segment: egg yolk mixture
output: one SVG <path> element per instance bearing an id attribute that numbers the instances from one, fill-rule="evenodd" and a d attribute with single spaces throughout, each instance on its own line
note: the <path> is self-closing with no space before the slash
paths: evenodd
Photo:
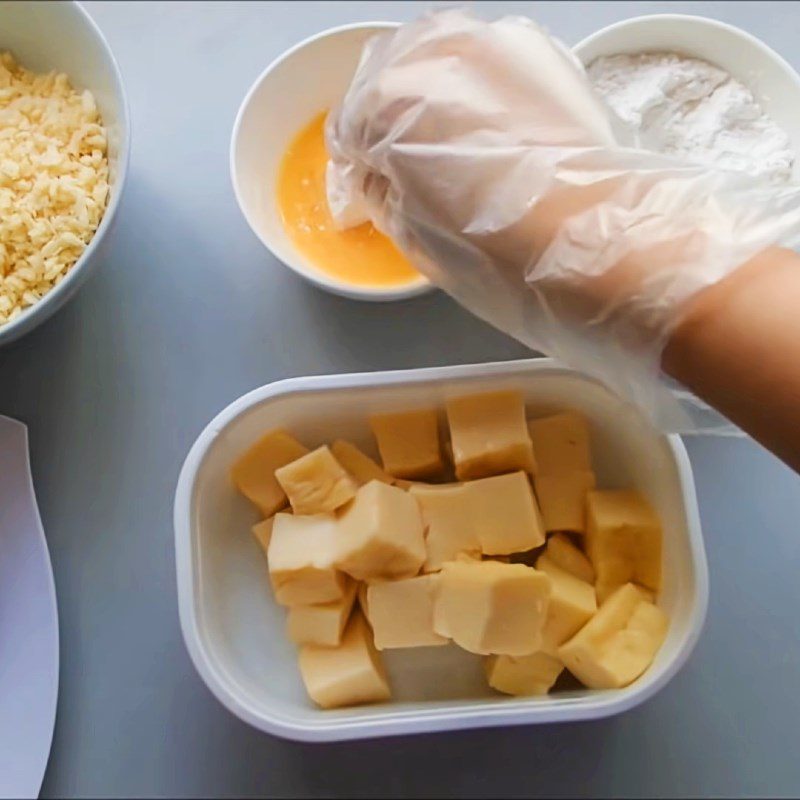
<path id="1" fill-rule="evenodd" d="M 418 278 L 419 274 L 391 241 L 368 222 L 346 230 L 337 230 L 328 206 L 326 191 L 326 166 L 328 159 L 324 138 L 324 122 L 327 113 L 323 112 L 302 129 L 288 147 L 280 166 L 277 194 L 278 205 L 284 227 L 297 249 L 322 271 L 332 277 L 347 283 L 370 286 L 388 286 L 408 283 Z"/>

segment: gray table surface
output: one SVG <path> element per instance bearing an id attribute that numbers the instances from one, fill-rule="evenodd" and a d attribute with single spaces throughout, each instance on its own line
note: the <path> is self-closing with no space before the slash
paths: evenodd
<path id="1" fill-rule="evenodd" d="M 75 301 L 40 329 L 0 354 L 0 410 L 29 424 L 35 482 L 53 561 L 60 607 L 62 670 L 57 724 L 44 795 L 261 795 L 280 796 L 793 795 L 800 792 L 800 637 L 798 633 L 800 484 L 791 472 L 749 440 L 689 440 L 710 564 L 712 595 L 705 633 L 689 663 L 668 687 L 643 707 L 617 718 L 592 723 L 472 732 L 321 746 L 287 743 L 250 729 L 219 706 L 194 672 L 180 636 L 176 604 L 171 507 L 177 474 L 188 447 L 208 420 L 228 402 L 257 385 L 292 375 L 437 365 L 522 357 L 526 351 L 438 295 L 396 305 L 363 305 L 325 295 L 307 286 L 273 260 L 250 233 L 235 204 L 228 178 L 227 151 L 233 117 L 244 92 L 268 61 L 301 38 L 326 27 L 354 20 L 410 18 L 426 6 L 396 3 L 199 3 L 179 4 L 88 3 L 120 61 L 132 107 L 134 138 L 131 171 L 111 256 Z M 494 11 L 532 12 L 569 43 L 617 19 L 657 11 L 686 11 L 718 17 L 750 30 L 798 65 L 798 3 L 562 3 L 494 3 Z"/>

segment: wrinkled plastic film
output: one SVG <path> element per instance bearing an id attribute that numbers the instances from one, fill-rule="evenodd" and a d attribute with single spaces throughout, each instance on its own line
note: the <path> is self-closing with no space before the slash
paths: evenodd
<path id="1" fill-rule="evenodd" d="M 800 188 L 776 187 L 741 174 L 695 166 L 642 150 L 592 90 L 577 60 L 527 18 L 506 18 L 488 24 L 457 10 L 430 15 L 369 42 L 344 102 L 329 117 L 326 135 L 331 158 L 328 171 L 329 197 L 335 218 L 344 227 L 369 219 L 399 245 L 423 273 L 473 313 L 531 347 L 599 379 L 636 404 L 663 430 L 731 432 L 731 425 L 660 373 L 662 351 L 688 300 L 770 245 L 795 246 L 800 238 Z"/>

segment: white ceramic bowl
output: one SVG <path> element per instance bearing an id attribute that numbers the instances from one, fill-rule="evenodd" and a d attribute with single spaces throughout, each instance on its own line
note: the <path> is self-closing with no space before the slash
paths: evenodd
<path id="1" fill-rule="evenodd" d="M 376 301 L 400 300 L 431 291 L 432 285 L 424 278 L 394 287 L 363 287 L 337 280 L 325 273 L 296 248 L 283 227 L 276 201 L 276 186 L 280 163 L 288 145 L 298 132 L 322 111 L 332 108 L 342 99 L 356 68 L 363 44 L 374 35 L 397 27 L 397 23 L 376 22 L 347 25 L 324 31 L 301 42 L 286 52 L 265 69 L 247 93 L 238 112 L 233 128 L 230 151 L 230 174 L 238 204 L 251 229 L 273 255 L 305 279 L 324 290 L 353 299 Z"/>
<path id="2" fill-rule="evenodd" d="M 68 300 L 103 261 L 107 235 L 113 224 L 125 181 L 129 156 L 130 128 L 128 105 L 120 71 L 109 46 L 99 29 L 86 11 L 77 2 L 40 3 L 0 0 L 0 50 L 10 50 L 23 66 L 38 72 L 57 70 L 66 73 L 76 88 L 88 88 L 94 95 L 109 136 L 110 195 L 104 216 L 92 240 L 65 278 L 37 303 L 20 314 L 15 320 L 0 327 L 0 345 L 11 342 L 32 329 L 49 317 Z"/>
<path id="3" fill-rule="evenodd" d="M 198 672 L 216 697 L 233 713 L 261 730 L 294 740 L 325 741 L 442 730 L 588 719 L 611 715 L 636 706 L 664 686 L 687 659 L 703 627 L 708 597 L 708 575 L 690 465 L 680 438 L 659 434 L 638 412 L 597 383 L 545 359 L 405 371 L 290 379 L 256 389 L 230 405 L 207 426 L 189 452 L 179 478 L 174 511 L 180 620 L 185 641 Z M 391 703 L 330 711 L 319 710 L 308 700 L 298 672 L 296 651 L 285 635 L 285 613 L 272 599 L 264 558 L 249 530 L 258 515 L 234 489 L 228 475 L 232 463 L 267 429 L 285 426 L 312 448 L 336 437 L 348 438 L 375 454 L 366 418 L 372 412 L 437 404 L 456 394 L 511 387 L 523 391 L 531 412 L 540 413 L 571 407 L 583 411 L 591 421 L 595 467 L 601 487 L 638 487 L 656 507 L 664 524 L 664 585 L 658 601 L 670 616 L 669 634 L 653 665 L 632 686 L 616 691 L 575 691 L 544 698 L 504 698 L 488 690 L 479 659 L 452 646 L 384 652 L 395 696 Z"/>
<path id="4" fill-rule="evenodd" d="M 670 51 L 703 59 L 721 67 L 750 89 L 761 106 L 789 136 L 796 150 L 800 154 L 800 75 L 778 54 L 755 36 L 726 23 L 698 16 L 674 14 L 635 17 L 613 24 L 587 37 L 573 48 L 574 53 L 586 66 L 598 57 L 622 53 Z M 793 178 L 800 181 L 800 157 L 794 163 Z"/>

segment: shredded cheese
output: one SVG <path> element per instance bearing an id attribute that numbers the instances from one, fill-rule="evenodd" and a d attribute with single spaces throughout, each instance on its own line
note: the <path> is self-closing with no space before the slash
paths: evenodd
<path id="1" fill-rule="evenodd" d="M 109 177 L 106 134 L 92 94 L 75 90 L 64 73 L 35 74 L 19 66 L 9 52 L 0 53 L 0 326 L 13 320 L 26 308 L 34 304 L 64 278 L 86 248 L 102 219 L 109 193 Z"/>

